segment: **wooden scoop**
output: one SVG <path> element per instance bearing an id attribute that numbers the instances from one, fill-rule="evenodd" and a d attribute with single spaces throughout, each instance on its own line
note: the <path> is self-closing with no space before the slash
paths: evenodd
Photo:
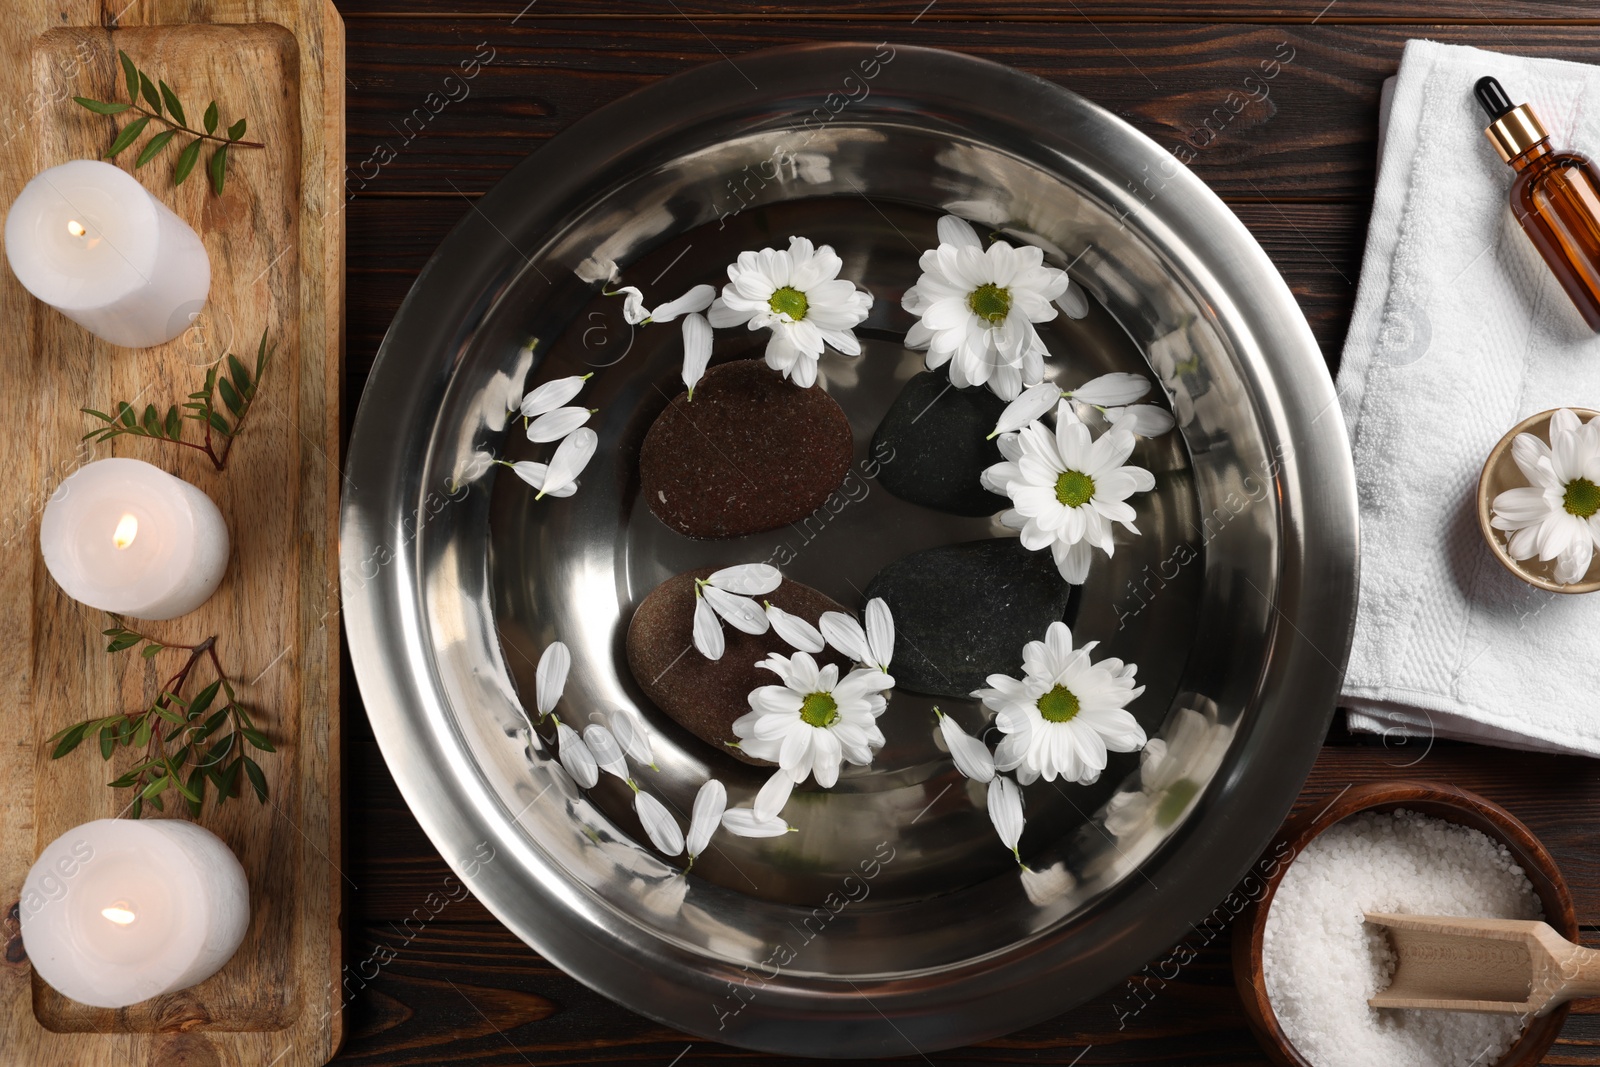
<path id="1" fill-rule="evenodd" d="M 1539 1016 L 1575 997 L 1600 995 L 1600 952 L 1574 945 L 1542 921 L 1421 916 L 1367 913 L 1365 921 L 1386 928 L 1399 960 L 1390 986 L 1369 1000 L 1371 1007 L 1384 1008 L 1432 1009 Z"/>

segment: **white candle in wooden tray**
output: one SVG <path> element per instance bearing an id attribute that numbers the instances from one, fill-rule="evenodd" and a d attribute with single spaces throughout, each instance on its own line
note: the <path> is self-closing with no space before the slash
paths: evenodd
<path id="1" fill-rule="evenodd" d="M 186 821 L 103 819 L 77 826 L 51 843 L 37 859 L 24 882 L 19 908 L 22 942 L 36 974 L 65 997 L 94 1007 L 118 1008 L 199 983 L 219 970 L 235 954 L 249 925 L 249 893 L 245 872 L 228 846 L 210 831 Z"/>
<path id="2" fill-rule="evenodd" d="M 66 478 L 46 506 L 40 525 L 40 546 L 48 571 L 69 597 L 100 610 L 145 619 L 170 619 L 195 610 L 213 594 L 225 571 L 229 550 L 229 532 L 219 509 L 200 489 L 141 460 L 111 457 L 85 465 Z"/>
<path id="3" fill-rule="evenodd" d="M 99 337 L 115 345 L 139 349 L 163 343 L 181 334 L 204 306 L 210 283 L 210 263 L 197 233 L 127 173 L 109 163 L 79 159 L 44 171 L 29 182 L 8 211 L 5 224 L 5 249 L 13 272 L 31 293 Z"/>

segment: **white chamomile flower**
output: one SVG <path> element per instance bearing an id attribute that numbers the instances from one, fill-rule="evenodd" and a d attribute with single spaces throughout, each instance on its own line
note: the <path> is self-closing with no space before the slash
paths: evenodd
<path id="1" fill-rule="evenodd" d="M 721 826 L 736 836 L 751 838 L 763 838 L 780 836 L 796 830 L 779 817 L 775 816 L 767 819 L 758 818 L 752 808 L 739 807 L 727 809 L 721 816 Z"/>
<path id="2" fill-rule="evenodd" d="M 1074 651 L 1070 629 L 1062 622 L 1051 623 L 1044 641 L 1031 641 L 1024 647 L 1024 678 L 1020 680 L 998 674 L 988 677 L 990 687 L 973 693 L 996 713 L 995 724 L 1006 736 L 993 752 L 996 770 L 1014 771 L 1023 786 L 1041 777 L 1050 782 L 1059 777 L 1070 783 L 1087 784 L 1097 779 L 1107 764 L 1107 752 L 1136 752 L 1147 742 L 1144 730 L 1124 707 L 1145 690 L 1133 683 L 1137 667 L 1112 657 L 1093 664 L 1089 655 L 1096 641 Z"/>
<path id="3" fill-rule="evenodd" d="M 646 308 L 642 294 L 637 287 L 627 286 L 604 294 L 624 296 L 623 317 L 630 325 L 643 325 L 655 322 L 663 323 L 670 322 L 685 313 L 703 312 L 710 306 L 715 296 L 715 288 L 709 285 L 703 284 L 692 287 L 687 293 L 652 310 Z"/>
<path id="4" fill-rule="evenodd" d="M 871 294 L 857 289 L 853 282 L 837 278 L 843 262 L 830 246 L 814 247 L 808 239 L 791 236 L 788 250 L 744 251 L 728 269 L 729 282 L 708 311 L 709 324 L 717 329 L 745 324 L 752 330 L 769 328 L 772 332 L 764 355 L 767 364 L 804 388 L 816 382 L 818 362 L 825 345 L 847 356 L 859 356 L 861 349 L 852 329 L 866 319 L 872 304 Z"/>
<path id="5" fill-rule="evenodd" d="M 1066 292 L 1069 282 L 1065 271 L 1044 266 L 1041 249 L 995 241 L 986 250 L 970 223 L 949 214 L 938 221 L 939 246 L 923 253 L 919 263 L 923 273 L 902 299 L 902 308 L 920 318 L 907 333 L 906 347 L 927 351 L 926 364 L 930 370 L 949 364 L 950 381 L 958 387 L 986 385 L 1001 398 L 1011 400 L 1043 378 L 1046 350 L 1033 324 L 1054 319 L 1058 311 L 1052 302 Z"/>
<path id="6" fill-rule="evenodd" d="M 936 706 L 934 711 L 938 719 L 938 727 L 947 748 L 958 771 L 967 778 L 984 783 L 990 782 L 995 776 L 994 760 L 989 748 L 978 739 L 969 734 L 950 716 L 941 712 Z"/>
<path id="7" fill-rule="evenodd" d="M 865 630 L 853 616 L 840 612 L 824 612 L 819 620 L 820 633 L 828 645 L 857 663 L 876 668 L 887 673 L 893 656 L 894 638 L 894 623 L 886 602 L 879 598 L 873 598 L 866 607 L 867 626 Z"/>
<path id="8" fill-rule="evenodd" d="M 704 851 L 722 820 L 723 815 L 727 808 L 727 795 L 725 785 L 716 779 L 708 779 L 697 792 L 692 808 L 690 826 L 685 842 L 690 868 L 698 856 Z"/>
<path id="9" fill-rule="evenodd" d="M 1508 554 L 1517 561 L 1537 556 L 1542 561 L 1556 560 L 1555 577 L 1562 585 L 1581 581 L 1590 569 L 1596 547 L 1600 545 L 1600 417 L 1583 424 L 1571 410 L 1562 409 L 1550 418 L 1548 445 L 1532 434 L 1520 433 L 1513 443 L 1513 458 L 1531 485 L 1505 491 L 1494 498 L 1491 526 L 1509 533 Z"/>
<path id="10" fill-rule="evenodd" d="M 536 669 L 536 706 L 541 718 L 553 711 L 563 694 L 572 661 L 570 651 L 562 641 L 554 641 L 542 653 Z"/>
<path id="11" fill-rule="evenodd" d="M 599 778 L 599 768 L 592 752 L 577 732 L 573 728 L 557 719 L 556 724 L 559 762 L 581 788 L 588 789 L 596 785 Z"/>
<path id="12" fill-rule="evenodd" d="M 745 633 L 754 635 L 766 632 L 770 626 L 769 616 L 751 597 L 770 592 L 781 583 L 781 573 L 769 564 L 748 564 L 720 569 L 704 579 L 695 579 L 696 602 L 692 628 L 693 642 L 698 651 L 708 659 L 719 660 L 726 649 L 719 618 Z"/>
<path id="13" fill-rule="evenodd" d="M 1025 825 L 1022 792 L 1017 783 L 1004 775 L 995 775 L 989 783 L 987 794 L 987 808 L 993 825 L 1003 844 L 1011 850 L 1019 865 L 1023 867 L 1018 848 L 1019 841 Z"/>
<path id="14" fill-rule="evenodd" d="M 825 644 L 824 638 L 817 628 L 802 618 L 785 611 L 769 602 L 763 602 L 765 611 L 772 629 L 782 639 L 793 648 L 813 654 L 823 651 Z"/>
<path id="15" fill-rule="evenodd" d="M 1119 523 L 1136 534 L 1134 510 L 1125 500 L 1134 493 L 1154 488 L 1154 476 L 1142 467 L 1124 465 L 1136 443 L 1132 433 L 1114 425 L 1097 440 L 1072 411 L 1069 401 L 1058 402 L 1054 434 L 1039 420 L 998 440 L 1005 461 L 985 469 L 981 480 L 985 487 L 1010 497 L 1014 506 L 1001 514 L 1002 523 L 1021 531 L 1021 543 L 1031 552 L 1051 548 L 1059 572 L 1068 583 L 1080 586 L 1086 580 L 1094 547 L 1109 555 L 1114 554 L 1113 523 Z"/>
<path id="16" fill-rule="evenodd" d="M 882 692 L 894 686 L 892 677 L 874 668 L 857 668 L 841 679 L 837 665 L 819 666 L 809 653 L 798 652 L 787 658 L 774 653 L 756 665 L 778 674 L 783 684 L 758 687 L 747 696 L 752 710 L 731 724 L 743 754 L 778 764 L 795 785 L 812 775 L 823 789 L 834 786 L 842 762 L 863 766 L 871 762 L 873 752 L 886 742 L 875 721 L 887 706 Z M 763 818 L 770 813 L 763 808 L 756 809 Z"/>
<path id="17" fill-rule="evenodd" d="M 635 787 L 634 800 L 635 810 L 642 827 L 656 849 L 668 856 L 676 856 L 684 851 L 685 840 L 682 832 L 675 819 L 665 805 L 654 796 Z"/>

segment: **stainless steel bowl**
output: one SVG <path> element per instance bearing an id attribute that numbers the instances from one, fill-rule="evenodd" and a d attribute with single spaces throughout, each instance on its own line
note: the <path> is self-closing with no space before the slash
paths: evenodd
<path id="1" fill-rule="evenodd" d="M 782 47 L 657 82 L 573 125 L 478 202 L 423 272 L 385 339 L 356 421 L 349 457 L 341 544 L 347 634 L 364 701 L 389 766 L 425 830 L 482 901 L 509 927 L 568 972 L 633 1009 L 705 1037 L 773 1051 L 832 1056 L 900 1055 L 963 1044 L 1031 1024 L 1097 994 L 1188 934 L 1260 852 L 1294 799 L 1327 728 L 1348 648 L 1356 597 L 1356 508 L 1352 468 L 1332 385 L 1303 317 L 1267 257 L 1224 205 L 1165 151 L 1105 111 L 1047 82 L 955 53 L 877 44 Z M 558 636 L 574 649 L 568 717 L 638 706 L 660 757 L 647 787 L 683 813 L 708 772 L 724 778 L 738 799 L 761 779 L 671 724 L 639 696 L 620 649 L 632 608 L 664 577 L 695 565 L 769 559 L 783 543 L 795 551 L 786 572 L 852 605 L 879 566 L 913 549 L 1002 532 L 988 519 L 955 519 L 900 502 L 872 485 L 811 528 L 724 542 L 692 542 L 667 532 L 641 504 L 635 462 L 640 437 L 676 387 L 677 327 L 629 330 L 595 282 L 610 264 L 662 299 L 718 276 L 733 253 L 800 233 L 832 243 L 877 298 L 862 359 L 825 358 L 822 377 L 850 415 L 863 460 L 877 420 L 921 358 L 902 349 L 899 298 L 945 210 L 1038 245 L 1092 297 L 1088 316 L 1049 324 L 1054 371 L 1069 386 L 1113 367 L 1156 373 L 1169 393 L 1180 431 L 1140 446 L 1159 486 L 1139 503 L 1142 534 L 1097 564 L 1074 621 L 1076 635 L 1139 665 L 1148 690 L 1132 709 L 1168 749 L 1161 763 L 1124 757 L 1093 787 L 1030 787 L 1024 872 L 992 837 L 977 788 L 959 778 L 936 746 L 927 700 L 896 694 L 883 721 L 889 746 L 831 794 L 799 793 L 786 812 L 802 831 L 778 842 L 723 837 L 687 878 L 644 846 L 623 785 L 579 794 L 529 726 L 521 706 L 540 648 Z M 515 478 L 461 480 L 476 449 L 515 456 L 526 446 L 504 415 L 525 380 L 586 370 L 602 448 L 573 499 L 537 502 Z M 754 354 L 759 338 L 721 337 L 717 358 Z M 984 726 L 978 706 L 944 701 L 973 730 Z"/>

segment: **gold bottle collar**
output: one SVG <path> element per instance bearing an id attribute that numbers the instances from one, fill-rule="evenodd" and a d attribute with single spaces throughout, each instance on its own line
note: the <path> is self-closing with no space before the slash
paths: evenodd
<path id="1" fill-rule="evenodd" d="M 1508 162 L 1526 152 L 1548 136 L 1542 125 L 1526 104 L 1514 107 L 1487 127 L 1485 133 L 1503 160 Z"/>

